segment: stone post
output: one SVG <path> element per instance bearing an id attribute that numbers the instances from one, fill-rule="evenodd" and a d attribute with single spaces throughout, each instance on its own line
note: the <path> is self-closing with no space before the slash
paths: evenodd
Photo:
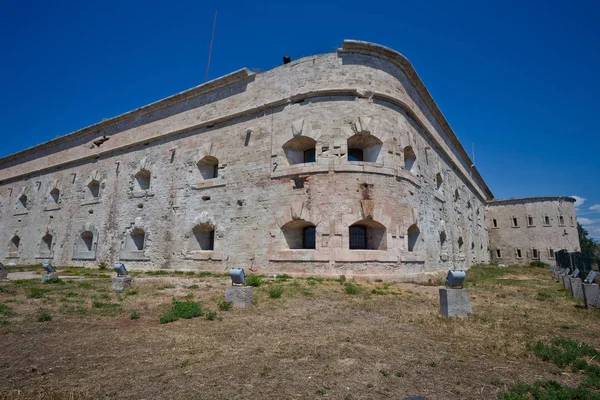
<path id="1" fill-rule="evenodd" d="M 470 315 L 472 312 L 471 297 L 469 292 L 465 289 L 439 288 L 440 302 L 440 313 L 445 316 L 450 317 L 461 317 Z"/>
<path id="2" fill-rule="evenodd" d="M 252 304 L 253 287 L 249 286 L 228 286 L 225 291 L 225 301 L 229 302 L 233 302 L 234 306 L 244 307 Z"/>
<path id="3" fill-rule="evenodd" d="M 570 277 L 569 279 L 570 281 L 571 293 L 574 297 L 579 298 L 583 298 L 582 286 L 582 282 L 581 279 L 577 278 Z"/>
<path id="4" fill-rule="evenodd" d="M 598 285 L 594 283 L 590 284 L 583 283 L 582 288 L 583 296 L 586 308 L 595 308 L 600 309 L 600 289 Z"/>

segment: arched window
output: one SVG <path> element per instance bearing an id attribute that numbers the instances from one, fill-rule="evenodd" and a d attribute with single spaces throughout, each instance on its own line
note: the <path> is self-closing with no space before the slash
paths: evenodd
<path id="1" fill-rule="evenodd" d="M 24 209 L 28 208 L 27 207 L 28 199 L 26 195 L 24 194 L 19 197 L 18 207 L 19 206 Z"/>
<path id="2" fill-rule="evenodd" d="M 131 251 L 143 251 L 145 247 L 145 231 L 140 228 L 136 228 L 132 230 L 132 231 L 128 237 L 127 236 L 126 250 Z"/>
<path id="3" fill-rule="evenodd" d="M 375 250 L 387 250 L 386 233 L 386 227 L 374 220 L 362 220 L 349 227 L 349 248 L 352 249 Z"/>
<path id="4" fill-rule="evenodd" d="M 10 240 L 9 245 L 9 257 L 18 257 L 18 252 L 20 244 L 20 237 L 16 235 Z"/>
<path id="5" fill-rule="evenodd" d="M 374 136 L 365 134 L 355 134 L 349 138 L 347 142 L 348 153 L 348 161 L 354 161 L 377 162 L 382 146 L 382 142 Z"/>
<path id="6" fill-rule="evenodd" d="M 218 177 L 218 170 L 219 164 L 217 158 L 212 156 L 204 156 L 197 164 L 197 166 L 203 179 L 206 180 L 213 179 Z"/>
<path id="7" fill-rule="evenodd" d="M 416 155 L 412 147 L 408 146 L 404 148 L 404 169 L 411 172 L 411 173 L 415 173 L 416 171 L 416 159 L 417 161 Z"/>
<path id="8" fill-rule="evenodd" d="M 137 184 L 137 188 L 140 190 L 147 190 L 150 188 L 150 184 L 151 176 L 150 172 L 146 170 L 141 170 L 135 175 L 135 179 Z"/>
<path id="9" fill-rule="evenodd" d="M 291 249 L 316 249 L 316 227 L 310 222 L 302 220 L 295 220 L 287 223 L 281 227 L 281 228 L 285 241 L 284 245 Z"/>
<path id="10" fill-rule="evenodd" d="M 86 198 L 98 198 L 100 193 L 100 182 L 96 180 L 92 180 L 87 186 L 87 189 L 85 195 Z"/>
<path id="11" fill-rule="evenodd" d="M 192 230 L 192 236 L 191 234 L 188 250 L 192 252 L 195 251 L 210 251 L 214 250 L 214 236 L 215 232 L 213 227 L 209 225 L 201 224 L 197 224 Z"/>
<path id="12" fill-rule="evenodd" d="M 447 238 L 445 231 L 441 231 L 439 235 L 440 247 L 443 248 L 446 242 Z"/>
<path id="13" fill-rule="evenodd" d="M 436 176 L 436 190 L 440 192 L 442 191 L 442 187 L 443 181 L 441 173 L 437 173 Z"/>
<path id="14" fill-rule="evenodd" d="M 407 232 L 408 240 L 408 251 L 414 251 L 417 249 L 418 241 L 420 235 L 420 231 L 417 225 L 415 224 L 414 224 L 409 227 Z"/>
<path id="15" fill-rule="evenodd" d="M 93 232 L 88 231 L 84 231 L 80 236 L 80 240 L 82 247 L 80 248 L 84 251 L 92 252 L 93 248 Z"/>
<path id="16" fill-rule="evenodd" d="M 42 238 L 39 248 L 39 257 L 51 257 L 52 251 L 53 237 L 50 233 L 46 233 Z"/>
<path id="17" fill-rule="evenodd" d="M 289 165 L 308 163 L 312 163 L 316 162 L 316 142 L 313 138 L 305 136 L 297 136 L 283 144 L 283 149 Z"/>
<path id="18" fill-rule="evenodd" d="M 60 197 L 60 190 L 57 188 L 53 188 L 50 193 L 50 197 L 51 201 L 55 203 L 57 205 Z"/>

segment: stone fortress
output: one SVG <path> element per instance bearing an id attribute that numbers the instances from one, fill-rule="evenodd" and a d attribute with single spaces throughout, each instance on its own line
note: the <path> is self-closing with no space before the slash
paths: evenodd
<path id="1" fill-rule="evenodd" d="M 397 52 L 377 44 L 346 40 L 337 52 L 302 58 L 259 74 L 243 69 L 130 112 L 0 159 L 0 259 L 22 265 L 49 261 L 53 264 L 91 266 L 123 260 L 132 269 L 174 269 L 223 271 L 233 266 L 259 272 L 404 279 L 451 268 L 467 268 L 476 262 L 525 263 L 535 258 L 550 263 L 552 251 L 579 249 L 573 199 L 562 197 L 497 201 L 408 60 Z"/>

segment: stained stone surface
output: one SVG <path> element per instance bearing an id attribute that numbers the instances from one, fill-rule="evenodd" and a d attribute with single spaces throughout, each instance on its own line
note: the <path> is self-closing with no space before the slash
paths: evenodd
<path id="1" fill-rule="evenodd" d="M 583 295 L 586 308 L 600 308 L 600 287 L 596 284 L 588 284 L 582 283 L 582 289 Z"/>
<path id="2" fill-rule="evenodd" d="M 43 283 L 47 281 L 52 279 L 59 278 L 59 276 L 55 273 L 49 273 L 51 274 L 45 273 L 47 274 L 43 274 L 41 278 L 41 283 Z"/>
<path id="3" fill-rule="evenodd" d="M 461 317 L 470 315 L 472 312 L 471 297 L 469 292 L 465 289 L 461 289 L 439 288 L 440 300 L 440 313 L 445 316 L 450 317 Z"/>
<path id="4" fill-rule="evenodd" d="M 228 286 L 225 291 L 225 301 L 229 302 L 233 302 L 234 306 L 244 307 L 252 304 L 253 287 L 249 286 Z"/>
<path id="5" fill-rule="evenodd" d="M 582 282 L 581 279 L 577 278 L 571 278 L 573 277 L 569 278 L 570 282 L 571 289 L 571 293 L 574 297 L 579 298 L 583 298 L 582 286 Z"/>
<path id="6" fill-rule="evenodd" d="M 5 267 L 4 269 L 0 270 L 0 280 L 7 280 L 8 278 L 8 271 Z"/>
<path id="7" fill-rule="evenodd" d="M 120 276 L 122 277 L 117 276 L 112 278 L 112 290 L 117 291 L 121 291 L 126 290 L 130 288 L 133 280 L 133 278 L 129 276 Z"/>

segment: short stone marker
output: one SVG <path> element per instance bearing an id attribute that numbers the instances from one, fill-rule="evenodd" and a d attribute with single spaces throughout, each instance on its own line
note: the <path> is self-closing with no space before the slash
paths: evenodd
<path id="1" fill-rule="evenodd" d="M 598 285 L 594 283 L 589 284 L 587 283 L 582 283 L 582 289 L 585 306 L 587 308 L 595 308 L 600 309 L 600 289 Z"/>
<path id="2" fill-rule="evenodd" d="M 132 277 L 127 275 L 128 273 L 123 263 L 114 263 L 113 268 L 117 274 L 117 276 L 112 278 L 112 291 L 123 291 L 128 289 L 131 287 L 133 279 Z"/>
<path id="3" fill-rule="evenodd" d="M 579 298 L 583 298 L 582 285 L 582 280 L 578 278 L 571 277 L 569 278 L 570 282 L 571 293 L 574 297 Z"/>
<path id="4" fill-rule="evenodd" d="M 233 302 L 234 306 L 243 307 L 247 306 L 252 304 L 253 287 L 249 286 L 228 286 L 225 291 L 225 301 L 229 302 Z"/>
<path id="5" fill-rule="evenodd" d="M 446 280 L 446 288 L 439 288 L 440 302 L 440 313 L 447 317 L 463 317 L 472 314 L 471 295 L 466 289 L 462 288 L 466 275 L 465 271 L 457 270 L 449 270 Z"/>
<path id="6" fill-rule="evenodd" d="M 570 276 L 566 275 L 564 275 L 563 278 L 563 284 L 566 291 L 571 294 L 571 280 Z"/>
<path id="7" fill-rule="evenodd" d="M 46 273 L 42 275 L 41 282 L 42 283 L 46 282 L 46 281 L 59 278 L 55 268 L 49 263 L 45 262 L 47 263 L 43 263 L 43 267 Z"/>
<path id="8" fill-rule="evenodd" d="M 245 278 L 245 273 L 243 268 L 230 268 L 230 277 L 232 281 L 232 286 L 226 288 L 225 293 L 225 301 L 230 302 L 239 307 L 244 307 L 252 304 L 253 287 L 245 286 L 246 281 Z"/>

